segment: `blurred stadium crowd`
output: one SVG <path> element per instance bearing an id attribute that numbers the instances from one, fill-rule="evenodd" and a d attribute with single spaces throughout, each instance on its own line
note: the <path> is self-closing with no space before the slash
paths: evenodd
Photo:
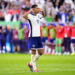
<path id="1" fill-rule="evenodd" d="M 38 8 L 42 8 L 44 10 L 45 14 L 45 18 L 47 22 L 60 22 L 64 23 L 68 21 L 69 22 L 75 22 L 75 0 L 0 0 L 0 20 L 4 21 L 8 21 L 6 22 L 11 21 L 15 21 L 19 20 L 20 21 L 25 22 L 24 18 L 23 20 L 22 17 L 24 14 L 24 13 L 28 11 L 33 4 L 36 4 L 40 7 Z"/>
<path id="2" fill-rule="evenodd" d="M 30 11 L 30 9 L 33 4 L 37 4 L 39 7 L 40 8 L 44 10 L 46 23 L 49 23 L 49 26 L 45 26 L 45 25 L 44 23 L 41 27 L 41 35 L 42 41 L 44 48 L 45 49 L 44 54 L 56 54 L 61 55 L 61 53 L 66 54 L 64 55 L 69 55 L 70 53 L 75 54 L 74 45 L 75 47 L 75 34 L 71 34 L 74 33 L 75 28 L 73 29 L 70 25 L 69 27 L 69 22 L 71 22 L 74 28 L 75 22 L 75 0 L 0 0 L 0 21 L 10 22 L 11 21 L 15 22 L 18 21 L 26 23 L 28 23 L 28 21 L 23 18 L 24 13 L 26 13 L 29 9 Z M 15 52 L 17 47 L 17 51 L 20 52 L 20 50 L 23 50 L 19 47 L 22 45 L 24 47 L 22 47 L 24 50 L 26 45 L 28 45 L 28 34 L 29 30 L 27 28 L 25 24 L 24 28 L 19 27 L 19 31 L 18 29 L 17 31 L 14 25 L 12 30 L 8 25 L 7 27 L 3 26 L 0 29 L 0 35 L 2 35 L 2 37 L 0 37 L 1 46 L 1 50 L 3 50 L 3 46 L 5 46 L 6 39 L 7 38 L 3 37 L 9 34 L 10 35 L 8 39 L 11 47 L 11 53 L 12 51 L 12 43 L 14 46 L 14 50 Z M 58 24 L 55 27 L 52 23 L 54 22 Z M 58 23 L 61 23 L 66 26 L 63 26 L 61 27 Z M 21 33 L 22 33 L 22 36 L 18 34 Z M 24 34 L 24 29 L 26 30 Z M 15 33 L 15 37 L 14 35 Z M 25 43 L 25 46 L 24 45 Z M 28 46 L 27 47 L 28 49 Z"/>

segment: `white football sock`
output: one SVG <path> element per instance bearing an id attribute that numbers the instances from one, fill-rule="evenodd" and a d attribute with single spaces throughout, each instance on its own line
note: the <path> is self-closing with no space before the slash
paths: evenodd
<path id="1" fill-rule="evenodd" d="M 55 52 L 54 48 L 52 51 L 53 55 Z"/>
<path id="2" fill-rule="evenodd" d="M 46 44 L 45 47 L 44 53 L 47 53 L 48 47 Z"/>
<path id="3" fill-rule="evenodd" d="M 39 55 L 38 50 L 36 50 L 35 61 L 41 56 Z"/>
<path id="4" fill-rule="evenodd" d="M 36 54 L 34 58 L 33 64 L 33 68 L 34 70 L 37 69 L 36 66 L 36 60 L 41 56 L 38 54 L 38 50 L 36 50 Z"/>
<path id="5" fill-rule="evenodd" d="M 33 65 L 33 63 L 35 55 L 31 54 L 31 59 L 30 64 Z"/>
<path id="6" fill-rule="evenodd" d="M 73 54 L 74 52 L 74 48 L 72 43 L 71 42 L 71 48 Z"/>
<path id="7" fill-rule="evenodd" d="M 52 48 L 48 47 L 48 53 L 51 53 L 51 49 Z"/>
<path id="8" fill-rule="evenodd" d="M 34 70 L 36 69 L 36 65 L 35 58 L 36 55 L 31 54 L 33 55 L 31 55 L 31 60 L 30 64 L 32 65 Z"/>
<path id="9" fill-rule="evenodd" d="M 36 60 L 41 56 L 38 54 L 38 50 L 36 50 L 36 55 L 31 55 L 31 60 L 30 64 L 32 64 L 34 70 L 37 69 L 36 66 Z"/>

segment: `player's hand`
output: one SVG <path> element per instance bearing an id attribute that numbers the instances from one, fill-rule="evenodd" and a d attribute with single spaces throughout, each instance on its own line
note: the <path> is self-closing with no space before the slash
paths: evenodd
<path id="1" fill-rule="evenodd" d="M 43 12 L 43 9 L 39 8 L 40 11 Z"/>
<path id="2" fill-rule="evenodd" d="M 33 9 L 30 9 L 30 12 L 33 12 Z"/>

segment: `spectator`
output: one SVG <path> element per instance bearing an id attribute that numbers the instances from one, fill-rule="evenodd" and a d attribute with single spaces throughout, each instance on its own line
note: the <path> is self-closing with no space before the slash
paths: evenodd
<path id="1" fill-rule="evenodd" d="M 70 4 L 72 9 L 74 9 L 75 7 L 75 0 L 74 1 L 74 2 L 71 0 L 65 0 L 65 3 Z"/>
<path id="2" fill-rule="evenodd" d="M 2 47 L 2 51 L 4 49 L 6 53 L 6 40 L 7 34 L 7 30 L 5 25 L 3 25 L 2 30 L 2 43 L 1 41 Z"/>
<path id="3" fill-rule="evenodd" d="M 18 36 L 18 41 L 19 45 L 18 48 L 19 52 L 21 50 L 24 48 L 22 47 L 23 45 L 23 38 L 24 40 L 23 33 L 24 29 L 21 28 L 21 25 L 19 25 Z M 21 49 L 21 48 L 22 48 L 22 49 Z"/>
<path id="4" fill-rule="evenodd" d="M 75 22 L 75 9 L 74 9 L 71 16 L 71 22 Z"/>
<path id="5" fill-rule="evenodd" d="M 56 15 L 58 13 L 59 9 L 59 2 L 57 2 L 55 3 L 55 7 Z"/>
<path id="6" fill-rule="evenodd" d="M 49 36 L 49 46 L 50 52 L 53 56 L 54 55 L 55 49 L 55 44 L 56 32 L 54 27 L 51 23 L 48 28 L 49 34 L 48 38 Z"/>
<path id="7" fill-rule="evenodd" d="M 19 19 L 18 20 L 22 22 L 23 22 L 27 23 L 28 21 L 27 20 L 23 18 L 23 16 L 25 12 L 23 10 L 20 12 Z"/>
<path id="8" fill-rule="evenodd" d="M 41 35 L 43 46 L 45 50 L 44 49 L 44 54 L 48 54 L 47 53 L 48 48 L 46 43 L 48 36 L 48 27 L 44 24 L 43 24 L 40 29 L 41 29 Z"/>
<path id="9" fill-rule="evenodd" d="M 18 47 L 18 31 L 17 31 L 15 26 L 13 26 L 12 33 L 12 42 L 14 47 L 14 51 L 15 53 L 17 49 L 17 52 L 21 52 L 20 51 Z"/>
<path id="10" fill-rule="evenodd" d="M 26 1 L 25 6 L 25 11 L 31 10 L 30 9 L 30 5 L 31 6 L 29 1 Z"/>
<path id="11" fill-rule="evenodd" d="M 51 2 L 47 5 L 45 5 L 45 7 L 47 14 L 49 14 L 54 18 L 56 13 L 52 3 Z"/>
<path id="12" fill-rule="evenodd" d="M 29 30 L 26 25 L 24 25 L 24 29 L 23 33 L 24 37 L 23 42 L 23 48 L 25 52 L 26 53 L 30 52 L 28 50 L 28 40 Z"/>
<path id="13" fill-rule="evenodd" d="M 45 15 L 45 18 L 46 22 L 50 23 L 55 19 L 48 13 L 46 17 Z"/>
<path id="14" fill-rule="evenodd" d="M 55 46 L 55 50 L 56 54 L 55 52 L 56 55 L 61 55 L 62 50 L 61 46 L 62 42 L 62 40 L 63 28 L 61 28 L 61 27 L 58 23 L 56 26 L 56 35 Z"/>
<path id="15" fill-rule="evenodd" d="M 37 4 L 39 8 L 43 8 L 45 1 L 46 0 L 30 0 L 30 2 L 33 6 L 33 4 Z"/>
<path id="16" fill-rule="evenodd" d="M 11 20 L 15 22 L 18 21 L 19 16 L 16 11 L 17 10 L 15 10 L 12 16 Z"/>
<path id="17" fill-rule="evenodd" d="M 75 23 L 73 23 L 71 27 L 71 47 L 72 55 L 75 55 Z"/>
<path id="18" fill-rule="evenodd" d="M 2 10 L 0 10 L 0 21 L 4 21 L 4 16 Z"/>
<path id="19" fill-rule="evenodd" d="M 0 48 L 0 53 L 2 53 L 3 49 L 2 40 L 3 42 L 2 36 L 3 38 L 2 33 L 2 26 L 0 26 L 0 45 L 1 43 Z"/>
<path id="20" fill-rule="evenodd" d="M 10 45 L 10 52 L 13 53 L 12 44 L 12 31 L 9 25 L 7 27 L 7 31 L 8 41 Z"/>
<path id="21" fill-rule="evenodd" d="M 65 55 L 69 55 L 71 51 L 70 46 L 71 40 L 70 42 L 71 38 L 70 40 L 71 34 L 71 28 L 69 27 L 69 23 L 65 23 L 67 24 L 63 27 L 64 29 L 64 43 L 63 41 L 65 50 L 64 53 Z"/>
<path id="22" fill-rule="evenodd" d="M 7 10 L 5 11 L 4 12 L 4 18 L 6 22 L 10 22 L 11 20 L 11 16 L 8 12 Z"/>
<path id="23" fill-rule="evenodd" d="M 68 13 L 65 12 L 65 10 L 60 11 L 62 12 L 58 12 L 59 17 L 60 21 L 60 22 L 65 24 L 68 20 L 67 17 L 68 17 Z"/>

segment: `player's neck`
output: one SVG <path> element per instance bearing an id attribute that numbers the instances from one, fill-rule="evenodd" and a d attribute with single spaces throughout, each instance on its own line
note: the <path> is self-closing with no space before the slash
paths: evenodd
<path id="1" fill-rule="evenodd" d="M 35 15 L 38 13 L 34 12 L 32 13 Z"/>

